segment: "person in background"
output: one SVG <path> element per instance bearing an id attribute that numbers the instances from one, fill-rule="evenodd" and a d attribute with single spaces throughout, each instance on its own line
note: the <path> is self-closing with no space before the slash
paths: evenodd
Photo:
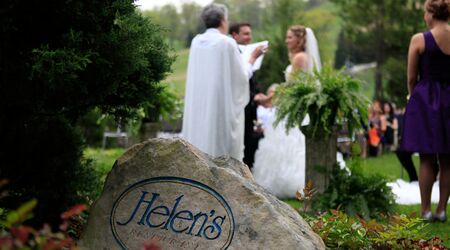
<path id="1" fill-rule="evenodd" d="M 378 156 L 381 152 L 380 148 L 381 146 L 381 141 L 382 135 L 381 126 L 382 114 L 381 105 L 379 101 L 375 100 L 369 108 L 369 117 L 368 140 L 368 149 L 369 156 L 374 157 Z"/>
<path id="2" fill-rule="evenodd" d="M 264 132 L 264 131 L 267 127 L 272 126 L 274 126 L 270 123 L 273 122 L 275 113 L 274 111 L 273 102 L 272 102 L 275 91 L 279 84 L 275 83 L 274 82 L 267 90 L 267 95 L 260 94 L 259 93 L 257 98 L 261 100 L 262 100 L 260 105 L 258 105 L 257 112 L 257 119 L 259 124 L 260 122 L 261 126 L 261 130 L 257 131 L 259 132 Z"/>
<path id="3" fill-rule="evenodd" d="M 244 140 L 244 156 L 243 161 L 251 170 L 253 166 L 255 153 L 258 147 L 258 143 L 260 138 L 262 134 L 255 131 L 254 128 L 254 121 L 257 120 L 257 109 L 258 103 L 255 99 L 255 97 L 259 92 L 257 88 L 257 84 L 253 76 L 249 81 L 249 94 L 250 99 L 249 103 L 245 107 L 245 117 Z M 240 23 L 235 23 L 230 26 L 229 33 L 234 40 L 240 45 L 249 45 L 252 41 L 252 33 L 251 24 L 244 22 L 238 22 Z"/>
<path id="4" fill-rule="evenodd" d="M 421 211 L 423 219 L 427 221 L 439 221 L 443 222 L 447 220 L 446 210 L 450 192 L 450 70 L 450 27 L 448 23 L 450 18 L 450 0 L 426 0 L 424 7 L 424 19 L 430 30 L 426 32 L 415 34 L 411 40 L 408 55 L 408 93 L 409 101 L 406 108 L 404 120 L 404 127 L 401 146 L 402 150 L 408 152 L 418 152 L 420 156 L 419 183 L 421 196 Z M 440 169 L 439 174 L 439 200 L 434 217 L 431 211 L 431 194 L 435 176 L 433 165 L 438 160 Z"/>
<path id="5" fill-rule="evenodd" d="M 383 106 L 383 113 L 381 117 L 381 131 L 383 135 L 382 144 L 383 142 L 383 150 L 388 151 L 393 151 L 394 142 L 394 138 L 398 128 L 398 122 L 395 116 L 394 109 L 391 103 L 389 102 L 385 102 Z"/>

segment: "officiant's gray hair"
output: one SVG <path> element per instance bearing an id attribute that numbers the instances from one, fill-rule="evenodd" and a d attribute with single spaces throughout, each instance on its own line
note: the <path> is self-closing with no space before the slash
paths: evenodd
<path id="1" fill-rule="evenodd" d="M 206 28 L 217 28 L 221 25 L 221 21 L 224 20 L 228 20 L 228 12 L 226 6 L 222 4 L 213 3 L 204 7 L 201 14 L 201 18 L 205 24 Z"/>

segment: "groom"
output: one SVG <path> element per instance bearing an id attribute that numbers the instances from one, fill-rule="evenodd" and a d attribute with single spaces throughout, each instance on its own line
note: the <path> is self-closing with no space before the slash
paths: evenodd
<path id="1" fill-rule="evenodd" d="M 257 119 L 257 110 L 258 102 L 254 100 L 255 96 L 260 92 L 257 89 L 257 84 L 253 77 L 249 81 L 250 100 L 245 109 L 245 119 L 244 142 L 244 155 L 243 162 L 251 169 L 252 169 L 255 157 L 255 153 L 258 148 L 258 144 L 259 140 L 262 136 L 262 133 L 258 133 L 254 131 L 254 126 L 253 121 Z M 252 33 L 251 26 L 249 23 L 242 22 L 238 23 L 233 23 L 230 27 L 229 33 L 236 42 L 240 45 L 247 45 L 251 43 L 252 39 Z"/>
<path id="2" fill-rule="evenodd" d="M 262 49 L 253 52 L 248 62 L 244 62 L 241 58 L 238 47 L 235 41 L 226 35 L 228 30 L 227 8 L 223 5 L 213 3 L 205 7 L 202 11 L 201 17 L 207 29 L 205 33 L 196 36 L 191 43 L 188 66 L 182 133 L 184 138 L 200 150 L 213 156 L 227 155 L 239 160 L 243 160 L 244 138 L 244 108 L 249 100 L 249 91 L 248 82 L 252 75 L 252 65 L 259 56 L 263 53 Z"/>

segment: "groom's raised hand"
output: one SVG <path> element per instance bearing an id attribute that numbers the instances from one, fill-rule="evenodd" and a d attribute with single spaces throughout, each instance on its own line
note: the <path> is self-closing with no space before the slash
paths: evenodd
<path id="1" fill-rule="evenodd" d="M 262 45 L 260 46 L 259 46 L 253 51 L 249 60 L 249 63 L 253 65 L 257 58 L 263 54 L 267 51 L 267 46 L 263 45 Z"/>

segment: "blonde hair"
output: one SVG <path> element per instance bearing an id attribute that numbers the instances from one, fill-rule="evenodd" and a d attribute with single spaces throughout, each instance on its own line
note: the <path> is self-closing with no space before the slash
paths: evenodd
<path id="1" fill-rule="evenodd" d="M 301 25 L 294 25 L 290 27 L 287 29 L 293 33 L 295 37 L 297 37 L 299 42 L 295 51 L 292 52 L 296 53 L 305 51 L 306 47 L 306 27 L 305 27 Z"/>
<path id="2" fill-rule="evenodd" d="M 275 84 L 271 84 L 267 90 L 267 94 L 269 94 L 271 92 L 275 92 L 276 88 L 278 88 L 279 84 L 277 83 L 273 83 Z"/>

